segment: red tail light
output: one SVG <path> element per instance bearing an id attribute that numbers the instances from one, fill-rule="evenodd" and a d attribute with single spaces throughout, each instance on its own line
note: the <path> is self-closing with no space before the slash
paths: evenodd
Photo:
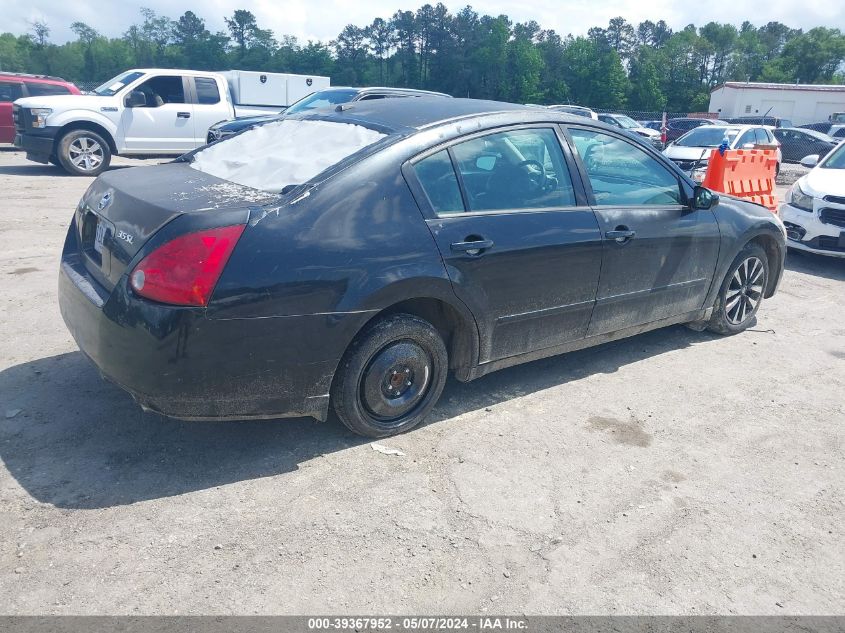
<path id="1" fill-rule="evenodd" d="M 162 245 L 147 256 L 135 267 L 130 277 L 130 283 L 135 292 L 146 298 L 164 303 L 179 305 L 205 306 L 237 242 L 244 230 L 245 224 L 210 229 L 180 236 Z"/>

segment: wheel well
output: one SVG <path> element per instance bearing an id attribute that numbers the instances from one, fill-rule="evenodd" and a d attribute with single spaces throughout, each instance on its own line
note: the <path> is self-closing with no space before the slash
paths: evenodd
<path id="1" fill-rule="evenodd" d="M 755 243 L 761 246 L 766 253 L 770 272 L 766 290 L 764 294 L 766 298 L 772 296 L 777 280 L 780 276 L 781 272 L 782 261 L 776 240 L 769 235 L 761 234 L 749 241 L 749 243 Z"/>
<path id="2" fill-rule="evenodd" d="M 99 124 L 87 121 L 73 121 L 62 127 L 56 135 L 54 147 L 54 154 L 62 137 L 70 131 L 84 129 L 96 133 L 105 139 L 112 154 L 116 154 L 117 150 L 115 142 L 109 131 Z"/>
<path id="3" fill-rule="evenodd" d="M 374 321 L 387 315 L 402 313 L 414 315 L 429 322 L 441 333 L 449 355 L 449 369 L 455 372 L 456 377 L 460 380 L 468 380 L 468 370 L 474 365 L 477 343 L 477 338 L 474 324 L 470 322 L 455 308 L 446 302 L 435 298 L 414 298 L 397 303 L 386 308 L 373 317 L 370 322 Z"/>

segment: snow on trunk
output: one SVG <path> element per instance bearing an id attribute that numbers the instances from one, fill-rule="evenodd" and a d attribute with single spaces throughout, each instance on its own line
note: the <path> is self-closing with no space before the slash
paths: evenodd
<path id="1" fill-rule="evenodd" d="M 359 125 L 321 121 L 282 120 L 262 125 L 202 150 L 195 155 L 191 167 L 222 179 L 268 192 L 279 193 L 285 186 L 305 183 L 321 172 L 356 152 L 382 139 L 385 135 Z"/>

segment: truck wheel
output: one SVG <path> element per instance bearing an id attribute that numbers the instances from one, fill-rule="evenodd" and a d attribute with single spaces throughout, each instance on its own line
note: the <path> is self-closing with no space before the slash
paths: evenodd
<path id="1" fill-rule="evenodd" d="M 59 141 L 57 148 L 57 157 L 63 168 L 72 175 L 96 177 L 110 165 L 111 153 L 108 143 L 97 133 L 84 129 L 70 130 Z"/>
<path id="2" fill-rule="evenodd" d="M 420 423 L 432 409 L 442 393 L 448 368 L 447 350 L 438 331 L 428 322 L 408 314 L 395 314 L 372 324 L 352 343 L 341 362 L 331 390 L 331 397 L 335 411 L 342 422 L 355 433 L 374 438 L 386 437 L 407 431 Z"/>

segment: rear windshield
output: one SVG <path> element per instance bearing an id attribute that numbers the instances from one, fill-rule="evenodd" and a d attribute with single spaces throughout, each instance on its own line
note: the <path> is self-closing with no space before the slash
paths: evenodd
<path id="1" fill-rule="evenodd" d="M 717 147 L 726 139 L 730 144 L 738 133 L 738 129 L 726 128 L 708 125 L 703 125 L 689 132 L 676 141 L 676 146 L 689 147 Z"/>
<path id="2" fill-rule="evenodd" d="M 326 90 L 315 92 L 296 102 L 283 112 L 286 114 L 292 114 L 309 110 L 329 107 L 351 101 L 359 92 L 353 89 L 336 89 L 334 90 Z"/>
<path id="3" fill-rule="evenodd" d="M 263 125 L 209 146 L 193 155 L 192 167 L 205 173 L 239 184 L 278 194 L 288 186 L 306 183 L 318 174 L 346 158 L 385 137 L 387 135 L 359 125 L 322 121 L 280 120 Z"/>

